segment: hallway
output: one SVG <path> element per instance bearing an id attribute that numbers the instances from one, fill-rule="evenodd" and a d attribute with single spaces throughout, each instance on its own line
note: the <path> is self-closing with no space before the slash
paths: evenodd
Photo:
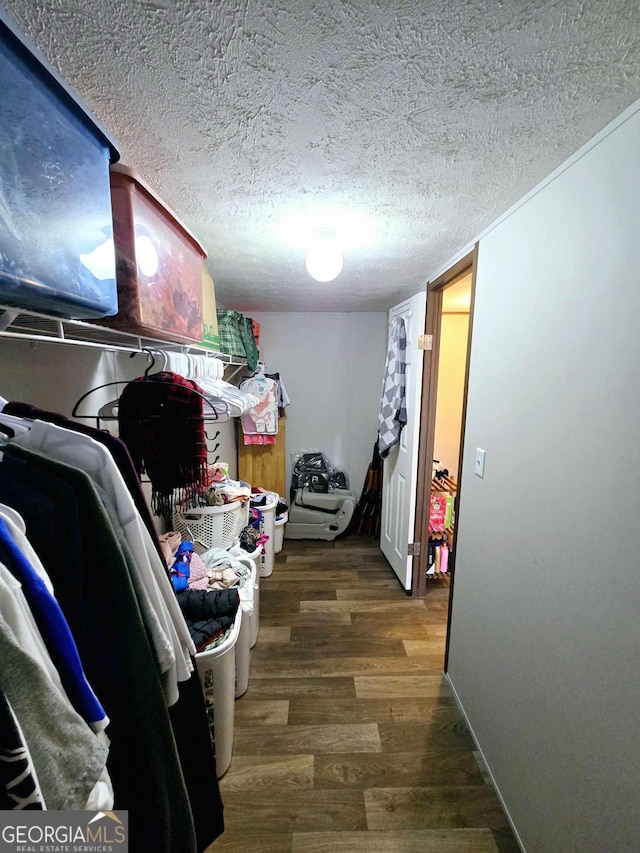
<path id="1" fill-rule="evenodd" d="M 373 540 L 352 537 L 335 542 L 286 541 L 271 577 L 261 579 L 260 636 L 252 654 L 249 690 L 235 705 L 235 738 L 232 765 L 220 782 L 225 808 L 226 832 L 206 853 L 376 853 L 515 853 L 519 850 L 493 790 L 485 781 L 475 759 L 473 741 L 442 677 L 448 594 L 444 581 L 435 581 L 426 601 L 408 598 Z"/>

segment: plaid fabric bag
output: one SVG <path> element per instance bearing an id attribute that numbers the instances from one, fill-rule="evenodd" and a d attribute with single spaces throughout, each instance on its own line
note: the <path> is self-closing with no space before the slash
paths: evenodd
<path id="1" fill-rule="evenodd" d="M 240 326 L 240 333 L 241 339 L 245 348 L 247 362 L 247 366 L 251 371 L 255 371 L 257 367 L 259 355 L 258 348 L 253 330 L 253 321 L 249 318 L 241 315 Z"/>
<path id="2" fill-rule="evenodd" d="M 229 355 L 241 357 L 246 357 L 246 350 L 243 338 L 247 336 L 244 330 L 244 316 L 237 311 L 230 309 L 218 309 L 216 313 L 218 321 L 218 332 L 220 344 L 220 351 Z"/>

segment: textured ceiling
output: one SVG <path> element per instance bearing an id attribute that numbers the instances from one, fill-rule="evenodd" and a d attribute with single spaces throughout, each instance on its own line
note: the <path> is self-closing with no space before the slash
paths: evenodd
<path id="1" fill-rule="evenodd" d="M 144 177 L 205 244 L 220 304 L 248 311 L 380 311 L 418 290 L 441 265 L 640 95 L 640 17 L 636 0 L 290 0 L 0 0 L 17 22 L 114 136 L 126 162 Z M 344 272 L 331 284 L 312 282 L 304 267 L 305 241 L 312 227 L 332 224 L 342 232 L 345 250 Z"/>

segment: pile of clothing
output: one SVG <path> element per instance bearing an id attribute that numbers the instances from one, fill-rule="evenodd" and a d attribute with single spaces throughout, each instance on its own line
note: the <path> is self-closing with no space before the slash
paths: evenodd
<path id="1" fill-rule="evenodd" d="M 195 550 L 193 542 L 182 541 L 179 533 L 173 531 L 160 536 L 163 550 L 171 554 L 167 562 L 171 567 L 170 572 L 177 599 L 188 627 L 197 652 L 207 651 L 221 644 L 228 636 L 233 626 L 236 614 L 240 606 L 247 615 L 253 614 L 253 589 L 250 567 L 222 548 L 212 548 L 199 555 Z"/>
<path id="2" fill-rule="evenodd" d="M 213 506 L 222 506 L 237 501 L 245 502 L 251 497 L 251 486 L 244 482 L 230 479 L 228 475 L 228 463 L 216 463 L 209 466 L 207 479 L 208 487 L 199 493 L 193 505 L 198 507 Z"/>
<path id="3" fill-rule="evenodd" d="M 259 509 L 251 508 L 249 512 L 250 519 L 248 524 L 241 532 L 239 536 L 238 544 L 231 552 L 237 555 L 254 553 L 258 547 L 264 547 L 269 538 L 268 535 L 263 532 L 262 527 L 263 514 Z"/>
<path id="4" fill-rule="evenodd" d="M 209 650 L 224 642 L 233 626 L 240 603 L 239 590 L 235 588 L 219 590 L 195 590 L 189 589 L 176 594 L 192 638 L 198 652 Z"/>

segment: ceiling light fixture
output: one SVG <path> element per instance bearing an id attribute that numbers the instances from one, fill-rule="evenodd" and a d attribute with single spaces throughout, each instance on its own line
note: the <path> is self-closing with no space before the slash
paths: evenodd
<path id="1" fill-rule="evenodd" d="M 312 233 L 306 256 L 306 268 L 310 275 L 319 282 L 329 282 L 336 278 L 342 270 L 343 264 L 343 258 L 342 247 L 336 232 L 327 228 L 318 229 Z"/>

